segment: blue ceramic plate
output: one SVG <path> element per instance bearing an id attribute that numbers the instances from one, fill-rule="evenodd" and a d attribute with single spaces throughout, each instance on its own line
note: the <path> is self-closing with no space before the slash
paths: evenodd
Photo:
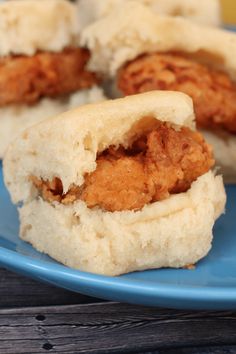
<path id="1" fill-rule="evenodd" d="M 18 223 L 17 210 L 11 203 L 2 179 L 2 168 L 0 165 L 0 265 L 11 270 L 21 273 L 27 276 L 81 293 L 106 299 L 146 305 L 176 308 L 197 309 L 236 309 L 236 205 L 236 186 L 227 187 L 228 200 L 227 213 L 219 219 L 215 226 L 213 247 L 209 255 L 202 261 L 198 263 L 195 270 L 178 270 L 166 269 L 137 272 L 113 278 L 73 270 L 58 263 L 47 256 L 36 251 L 28 244 L 20 240 L 18 236 Z"/>

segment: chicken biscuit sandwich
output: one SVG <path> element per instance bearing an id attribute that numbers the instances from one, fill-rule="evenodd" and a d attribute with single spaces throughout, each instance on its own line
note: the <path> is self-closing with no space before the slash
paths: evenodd
<path id="1" fill-rule="evenodd" d="M 85 102 L 103 99 L 102 93 L 95 86 L 99 80 L 95 74 L 85 68 L 90 55 L 88 50 L 79 47 L 78 22 L 75 5 L 63 0 L 20 0 L 22 1 L 14 0 L 0 4 L 0 158 L 2 157 L 9 142 L 21 131 L 25 128 L 49 116 L 54 115 Z"/>
<path id="2" fill-rule="evenodd" d="M 217 164 L 221 166 L 226 178 L 235 180 L 236 172 L 236 66 L 234 57 L 236 53 L 236 34 L 224 30 L 201 26 L 192 23 L 185 19 L 160 16 L 155 15 L 142 5 L 131 2 L 118 11 L 114 12 L 105 18 L 87 27 L 83 34 L 83 44 L 87 45 L 92 52 L 90 67 L 113 79 L 121 95 L 129 95 L 154 90 L 171 90 L 184 92 L 192 98 L 196 115 L 197 127 L 203 131 L 209 143 L 213 145 Z M 112 31 L 105 31 L 105 28 L 112 28 Z"/>
<path id="3" fill-rule="evenodd" d="M 128 97 L 80 107 L 38 124 L 23 132 L 14 143 L 10 145 L 4 160 L 4 174 L 5 182 L 14 203 L 22 203 L 19 208 L 20 220 L 20 236 L 36 248 L 68 266 L 85 271 L 114 276 L 132 271 L 164 267 L 181 267 L 195 263 L 207 254 L 211 247 L 213 226 L 215 221 L 224 210 L 225 202 L 225 195 L 222 178 L 210 171 L 214 164 L 211 147 L 205 142 L 201 134 L 194 130 L 194 113 L 191 99 L 182 93 L 154 91 Z"/>

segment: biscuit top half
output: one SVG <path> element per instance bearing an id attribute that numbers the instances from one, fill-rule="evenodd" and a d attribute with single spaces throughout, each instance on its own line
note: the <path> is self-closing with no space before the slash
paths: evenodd
<path id="1" fill-rule="evenodd" d="M 133 1 L 129 1 L 123 6 L 112 11 L 106 16 L 90 25 L 84 30 L 81 36 L 81 43 L 89 48 L 92 54 L 90 64 L 90 68 L 111 77 L 115 76 L 118 69 L 127 62 L 137 57 L 142 54 L 160 52 L 158 53 L 171 52 L 185 53 L 198 61 L 203 62 L 224 71 L 228 72 L 234 80 L 236 77 L 236 66 L 234 58 L 236 54 L 236 34 L 228 31 L 212 27 L 202 26 L 180 17 L 160 16 L 154 13 L 144 5 Z"/>
<path id="2" fill-rule="evenodd" d="M 79 37 L 78 39 L 79 27 L 78 14 L 75 5 L 65 0 L 20 0 L 22 1 L 14 0 L 0 4 L 0 56 L 4 56 L 14 54 L 19 54 L 32 55 L 39 51 L 59 51 L 68 46 L 78 45 Z"/>
<path id="3" fill-rule="evenodd" d="M 94 171 L 96 167 L 96 156 L 111 145 L 128 147 L 132 142 L 144 133 L 150 131 L 157 120 L 172 123 L 175 127 L 184 126 L 194 129 L 195 125 L 192 101 L 187 95 L 177 92 L 169 92 L 153 91 L 146 93 L 84 106 L 64 113 L 56 117 L 47 120 L 26 130 L 9 147 L 4 160 L 4 178 L 12 199 L 15 203 L 32 199 L 33 195 L 32 185 L 29 179 L 31 175 L 44 180 L 51 180 L 55 177 L 59 177 L 66 193 L 72 184 L 79 186 L 83 184 L 85 174 Z"/>

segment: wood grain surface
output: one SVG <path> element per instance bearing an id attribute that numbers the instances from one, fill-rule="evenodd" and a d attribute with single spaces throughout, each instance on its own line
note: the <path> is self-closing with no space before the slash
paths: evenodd
<path id="1" fill-rule="evenodd" d="M 108 302 L 101 302 L 95 299 L 37 282 L 2 269 L 0 269 L 0 354 L 17 353 L 31 354 L 38 353 L 100 353 L 174 354 L 229 354 L 236 353 L 236 312 L 224 311 L 218 312 L 210 311 L 181 311 L 165 309 L 151 308 Z"/>
<path id="2" fill-rule="evenodd" d="M 18 347 L 18 353 L 45 353 L 45 350 L 60 353 L 116 353 L 145 352 L 169 348 L 185 348 L 199 345 L 204 346 L 222 346 L 227 345 L 231 351 L 235 349 L 236 341 L 236 313 L 228 312 L 189 312 L 149 308 L 116 303 L 99 303 L 95 304 L 43 307 L 0 310 L 0 346 L 3 353 L 15 353 L 14 348 Z"/>
<path id="3" fill-rule="evenodd" d="M 55 305 L 78 304 L 89 303 L 98 301 L 98 299 L 93 298 L 52 286 L 50 285 L 44 284 L 8 271 L 0 268 L 0 308 L 11 307 L 41 306 Z M 100 302 L 103 300 L 99 300 Z"/>

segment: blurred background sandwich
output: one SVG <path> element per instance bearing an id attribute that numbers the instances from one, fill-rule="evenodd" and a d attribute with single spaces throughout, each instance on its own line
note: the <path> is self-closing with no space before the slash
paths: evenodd
<path id="1" fill-rule="evenodd" d="M 9 142 L 27 127 L 50 116 L 87 102 L 104 99 L 102 92 L 97 86 L 99 79 L 97 75 L 86 68 L 90 55 L 88 50 L 80 47 L 79 42 L 79 22 L 75 5 L 65 0 L 14 0 L 0 3 L 0 158 L 3 156 Z"/>

